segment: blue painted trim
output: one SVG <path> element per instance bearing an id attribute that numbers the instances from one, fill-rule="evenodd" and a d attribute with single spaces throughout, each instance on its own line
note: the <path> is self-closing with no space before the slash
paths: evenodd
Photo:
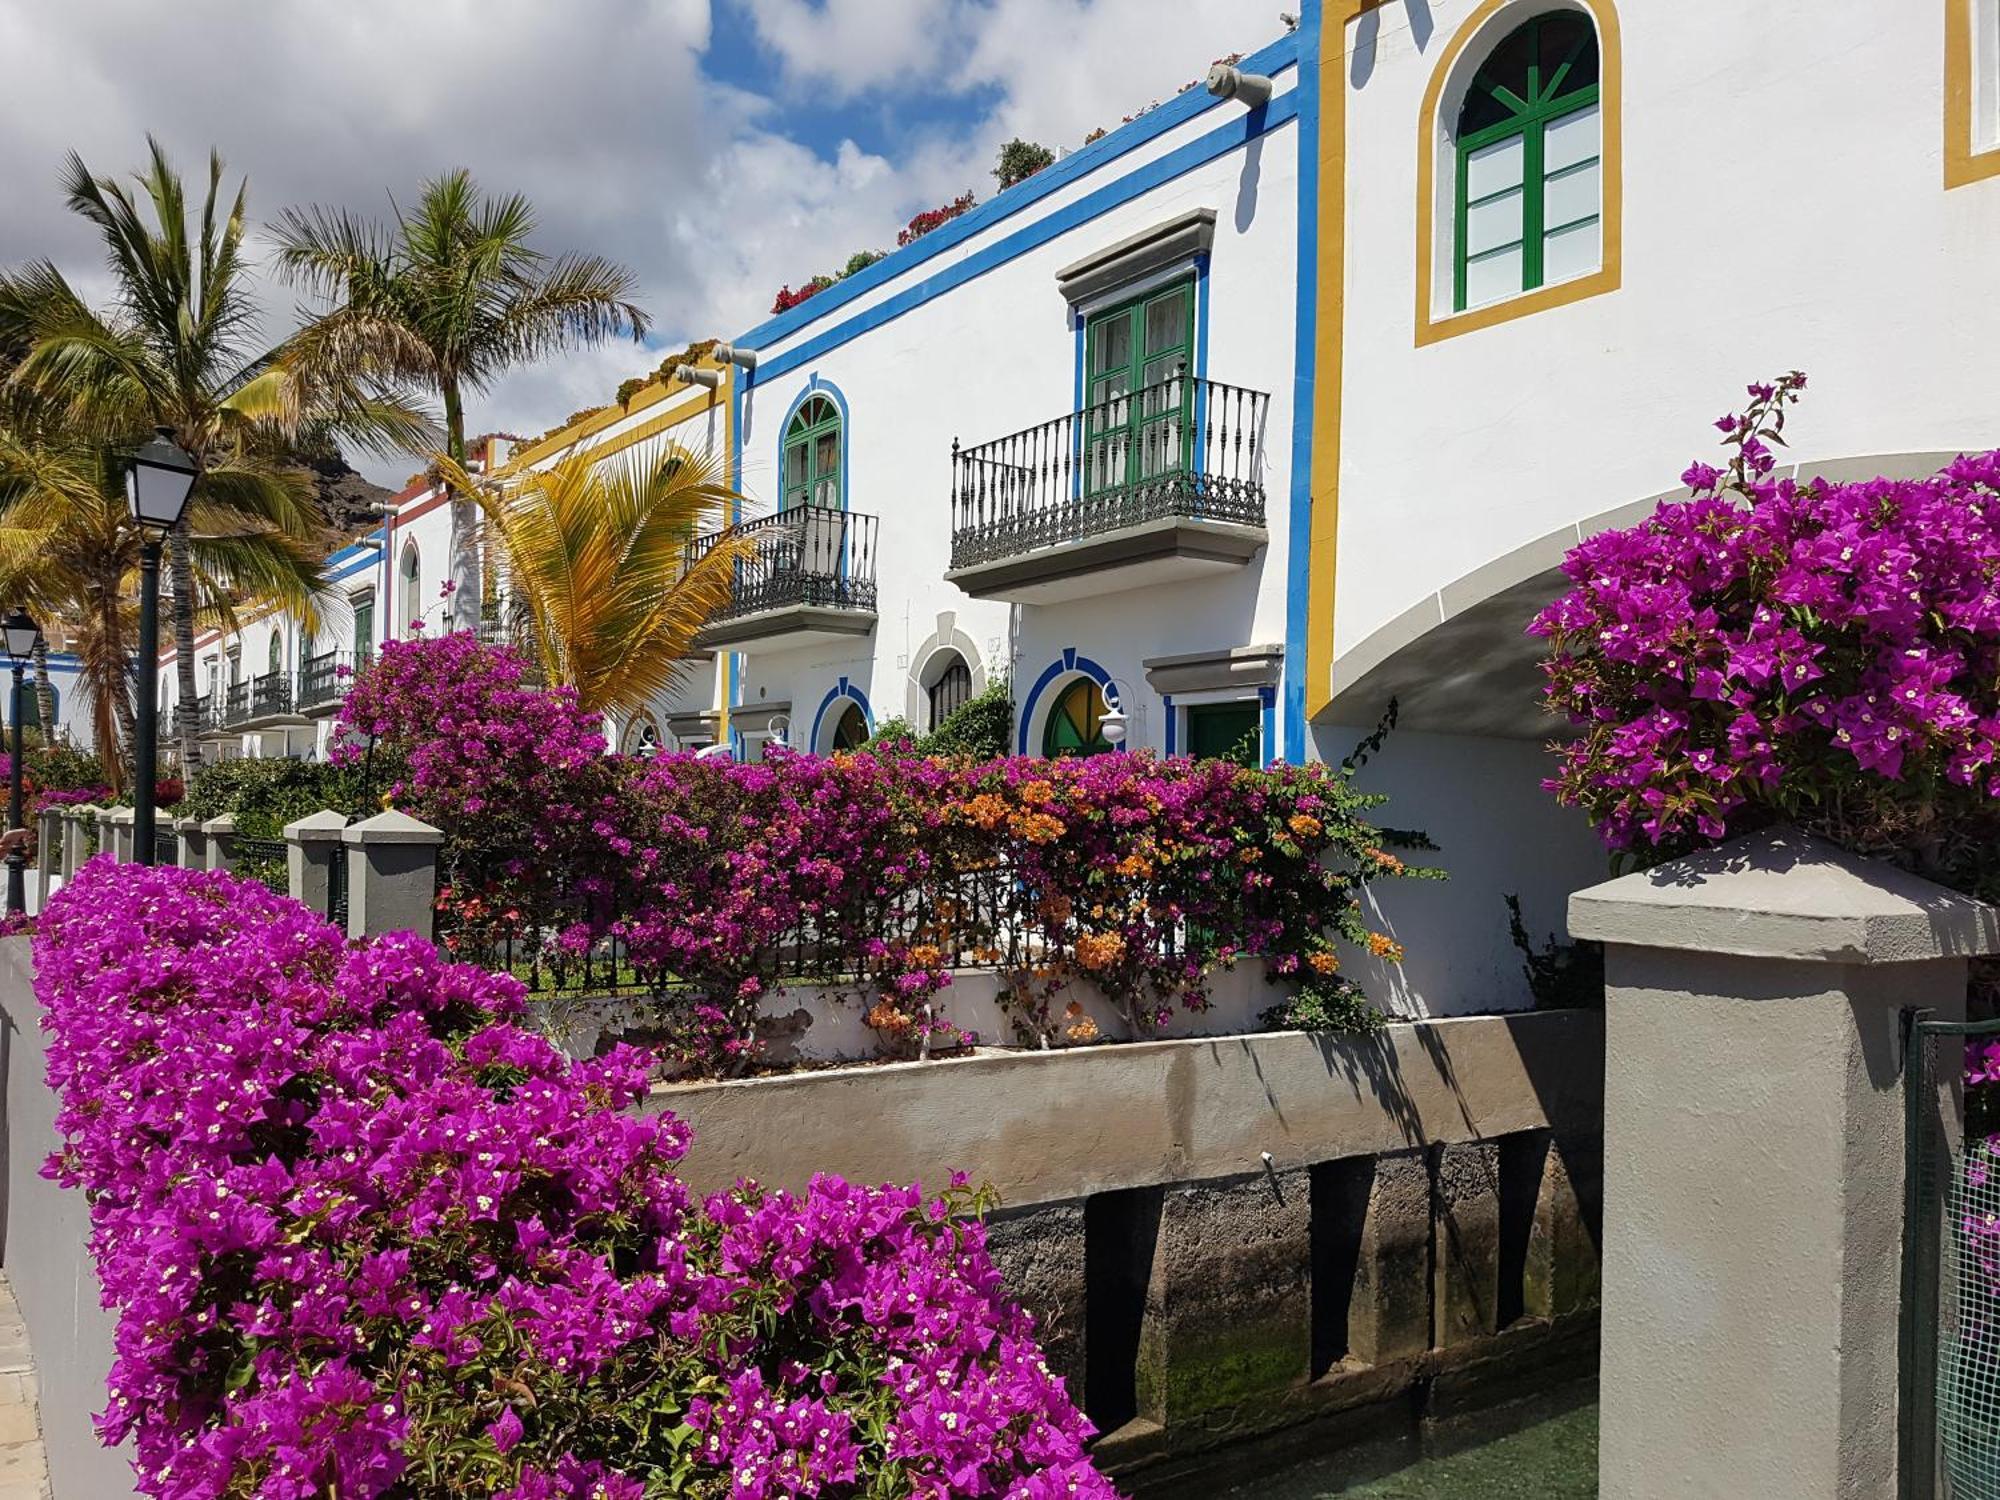
<path id="1" fill-rule="evenodd" d="M 1130 173 L 920 281 L 762 365 L 754 373 L 753 387 L 811 364 L 851 340 L 1076 229 L 1213 160 L 1237 150 L 1259 136 L 1291 121 L 1299 109 L 1293 93 L 1286 93 L 1259 110 L 1246 111 L 1228 123 L 1157 158 Z"/>
<path id="2" fill-rule="evenodd" d="M 784 498 L 784 453 L 786 436 L 793 419 L 804 405 L 817 394 L 829 397 L 836 405 L 840 422 L 840 510 L 848 510 L 851 421 L 848 402 L 839 387 L 814 372 L 792 402 L 778 428 L 776 484 L 777 492 L 774 509 L 782 509 Z"/>
<path id="3" fill-rule="evenodd" d="M 1262 757 L 1266 764 L 1277 758 L 1277 726 L 1276 701 L 1277 691 L 1275 687 L 1267 685 L 1259 688 L 1258 693 L 1261 709 L 1261 723 Z"/>
<path id="4" fill-rule="evenodd" d="M 875 717 L 871 706 L 863 690 L 843 674 L 822 699 L 815 714 L 808 748 L 814 753 L 819 753 L 820 733 L 827 712 L 834 703 L 845 699 L 860 706 L 871 734 L 875 727 Z"/>
<path id="5" fill-rule="evenodd" d="M 731 377 L 732 419 L 731 424 L 730 485 L 733 495 L 730 504 L 730 521 L 732 525 L 740 524 L 743 518 L 743 468 L 745 387 L 743 374 L 738 374 Z M 727 707 L 733 712 L 740 705 L 745 657 L 740 653 L 728 653 Z M 740 744 L 741 737 L 732 730 L 732 737 Z M 735 758 L 743 759 L 739 750 Z"/>
<path id="6" fill-rule="evenodd" d="M 1036 706 L 1043 693 L 1058 679 L 1079 674 L 1090 677 L 1101 689 L 1111 680 L 1108 672 L 1092 659 L 1080 655 L 1075 647 L 1065 647 L 1059 658 L 1043 671 L 1025 698 L 1019 715 L 1017 727 L 1018 754 L 1027 755 L 1030 730 L 1034 720 Z"/>
<path id="7" fill-rule="evenodd" d="M 1177 713 L 1171 695 L 1161 695 L 1165 711 L 1165 755 L 1172 758 L 1177 752 Z"/>
<path id="8" fill-rule="evenodd" d="M 1030 177 L 851 277 L 847 276 L 786 313 L 776 315 L 733 340 L 738 346 L 762 349 L 940 255 L 1192 119 L 1227 103 L 1196 87 L 1183 92 Z M 1288 34 L 1245 58 L 1237 66 L 1244 72 L 1274 75 L 1294 65 L 1300 54 L 1297 34 Z"/>
<path id="9" fill-rule="evenodd" d="M 1311 477 L 1319 267 L 1317 236 L 1321 110 L 1319 82 L 1324 0 L 1302 0 L 1298 31 L 1299 78 L 1295 90 L 1299 121 L 1295 352 L 1295 373 L 1292 409 L 1292 477 L 1288 534 L 1282 759 L 1296 763 L 1305 759 L 1306 720 L 1305 715 L 1307 640 L 1314 623 L 1308 618 L 1312 508 Z M 1330 632 L 1332 620 L 1317 623 Z"/>

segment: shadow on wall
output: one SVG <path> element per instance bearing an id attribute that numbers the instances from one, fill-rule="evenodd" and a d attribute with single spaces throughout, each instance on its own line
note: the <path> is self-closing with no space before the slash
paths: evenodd
<path id="1" fill-rule="evenodd" d="M 1567 896 L 1607 878 L 1608 856 L 1579 813 L 1558 806 L 1540 784 L 1551 768 L 1545 748 L 1533 741 L 1398 729 L 1356 778 L 1360 790 L 1387 793 L 1390 800 L 1372 816 L 1386 826 L 1422 830 L 1440 847 L 1436 853 L 1410 855 L 1412 862 L 1436 865 L 1450 874 L 1445 881 L 1399 881 L 1367 896 L 1371 924 L 1393 936 L 1407 952 L 1400 965 L 1352 954 L 1350 969 L 1376 1003 L 1397 1016 L 1445 1016 L 1530 1008 L 1532 1001 L 1519 952 L 1510 941 L 1506 893 L 1519 893 L 1530 932 L 1566 934 Z M 1350 752 L 1361 731 L 1333 727 L 1315 730 L 1316 753 L 1334 761 Z"/>

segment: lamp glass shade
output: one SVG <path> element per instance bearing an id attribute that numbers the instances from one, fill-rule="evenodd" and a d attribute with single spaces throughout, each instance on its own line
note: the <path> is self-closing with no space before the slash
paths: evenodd
<path id="1" fill-rule="evenodd" d="M 4 634 L 5 648 L 10 658 L 18 665 L 32 655 L 40 634 L 37 624 L 23 609 L 17 608 L 0 623 L 0 634 Z"/>
<path id="2" fill-rule="evenodd" d="M 138 449 L 127 472 L 127 497 L 131 515 L 141 526 L 158 531 L 170 530 L 182 517 L 197 472 L 193 458 L 173 442 L 165 429 Z"/>

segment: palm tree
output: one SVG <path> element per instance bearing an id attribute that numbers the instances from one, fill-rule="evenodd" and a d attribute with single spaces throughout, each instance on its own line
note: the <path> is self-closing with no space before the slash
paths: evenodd
<path id="1" fill-rule="evenodd" d="M 546 255 L 527 243 L 537 225 L 532 207 L 522 195 L 485 196 L 464 169 L 424 183 L 415 209 L 386 226 L 334 209 L 289 210 L 273 230 L 280 242 L 280 265 L 296 284 L 325 305 L 300 338 L 336 364 L 355 353 L 437 393 L 442 402 L 452 521 L 453 624 L 460 629 L 476 625 L 484 596 L 470 489 L 453 477 L 466 471 L 464 402 L 510 368 L 565 350 L 624 335 L 643 340 L 649 320 L 631 298 L 635 283 L 630 271 L 600 256 Z"/>
<path id="2" fill-rule="evenodd" d="M 599 461 L 580 453 L 522 476 L 505 491 L 479 480 L 448 459 L 440 462 L 448 481 L 476 498 L 506 554 L 510 593 L 549 683 L 574 688 L 584 708 L 616 715 L 636 711 L 676 684 L 684 673 L 695 635 L 730 598 L 737 564 L 749 555 L 750 542 L 726 532 L 690 561 L 687 543 L 719 526 L 739 497 L 724 483 L 719 463 L 707 455 L 671 446 L 649 457 Z"/>
<path id="3" fill-rule="evenodd" d="M 122 491 L 122 459 L 118 446 L 74 429 L 42 427 L 34 421 L 33 402 L 11 391 L 0 402 L 0 597 L 19 602 L 44 621 L 65 623 L 80 660 L 80 687 L 91 713 L 95 739 L 114 786 L 122 786 L 125 755 L 135 732 L 131 648 L 136 639 L 136 586 L 143 536 L 130 517 Z M 194 503 L 187 543 L 198 624 L 236 625 L 234 601 L 246 595 L 309 614 L 318 571 L 315 549 L 284 535 L 233 535 L 234 520 L 200 499 Z M 52 693 L 41 704 L 44 726 L 54 725 Z M 217 518 L 225 525 L 219 534 L 208 529 Z"/>
<path id="4" fill-rule="evenodd" d="M 312 546 L 320 525 L 309 495 L 284 462 L 290 440 L 305 427 L 321 428 L 380 452 L 420 448 L 432 429 L 359 351 L 333 349 L 321 341 L 260 345 L 244 245 L 246 183 L 226 202 L 221 198 L 223 163 L 213 152 L 197 228 L 182 183 L 158 142 L 148 137 L 149 164 L 136 177 L 138 194 L 118 179 L 97 177 L 72 153 L 63 175 L 70 208 L 96 227 L 107 255 L 115 296 L 106 311 L 95 311 L 51 263 L 38 262 L 0 281 L 0 341 L 22 350 L 11 381 L 61 405 L 65 419 L 96 431 L 165 428 L 195 460 L 197 476 L 190 514 L 169 540 L 176 667 L 181 701 L 195 698 L 194 638 L 200 591 L 195 574 L 197 544 L 275 540 L 280 550 Z M 179 744 L 184 766 L 196 763 L 195 727 L 184 719 Z"/>

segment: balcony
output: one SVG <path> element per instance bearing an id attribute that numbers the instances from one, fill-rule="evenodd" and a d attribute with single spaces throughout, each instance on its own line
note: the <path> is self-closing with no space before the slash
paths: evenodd
<path id="1" fill-rule="evenodd" d="M 694 540 L 686 548 L 685 563 L 691 567 L 727 536 L 748 541 L 751 554 L 738 562 L 732 598 L 696 637 L 695 645 L 703 651 L 770 652 L 869 634 L 875 626 L 877 598 L 875 567 L 877 517 L 830 508 L 803 505 Z"/>
<path id="2" fill-rule="evenodd" d="M 953 452 L 952 555 L 947 578 L 973 597 L 1039 604 L 1206 577 L 1242 568 L 1266 542 L 1264 452 L 1268 394 L 1178 376 L 997 440 Z"/>
<path id="3" fill-rule="evenodd" d="M 295 693 L 291 673 L 274 671 L 250 680 L 231 683 L 224 689 L 221 710 L 213 719 L 210 731 L 230 733 L 269 726 L 276 723 L 296 720 Z"/>
<path id="4" fill-rule="evenodd" d="M 177 737 L 184 729 L 191 729 L 197 736 L 210 732 L 214 723 L 214 699 L 207 694 L 193 700 L 191 707 L 175 705 L 173 731 Z"/>
<path id="5" fill-rule="evenodd" d="M 372 652 L 329 651 L 305 657 L 300 670 L 298 691 L 295 706 L 297 712 L 310 716 L 334 711 L 344 699 L 355 675 L 366 668 L 372 659 Z"/>

